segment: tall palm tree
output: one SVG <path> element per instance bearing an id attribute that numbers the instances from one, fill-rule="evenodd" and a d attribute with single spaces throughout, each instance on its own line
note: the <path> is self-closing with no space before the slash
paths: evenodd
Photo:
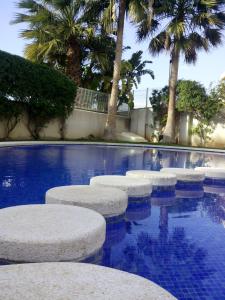
<path id="1" fill-rule="evenodd" d="M 84 47 L 88 47 L 95 35 L 96 24 L 91 24 L 84 17 L 85 0 L 19 0 L 18 4 L 18 8 L 25 10 L 25 12 L 17 14 L 13 23 L 19 23 L 24 22 L 28 24 L 28 29 L 26 29 L 21 32 L 21 36 L 26 39 L 31 40 L 31 44 L 28 44 L 25 49 L 25 56 L 30 59 L 38 61 L 43 61 L 59 67 L 65 65 L 65 71 L 75 82 L 78 86 L 81 84 L 82 70 L 81 64 L 83 57 L 83 53 Z"/>
<path id="2" fill-rule="evenodd" d="M 143 14 L 143 9 L 145 9 L 145 13 L 151 21 L 153 0 L 97 0 L 92 3 L 88 0 L 89 6 L 89 13 L 93 15 L 97 13 L 102 16 L 103 22 L 109 30 L 110 28 L 112 33 L 116 34 L 116 44 L 114 66 L 113 71 L 113 75 L 111 95 L 109 100 L 108 107 L 108 112 L 107 119 L 105 127 L 105 139 L 114 139 L 116 132 L 116 116 L 118 99 L 118 95 L 119 83 L 121 71 L 121 65 L 123 46 L 124 22 L 126 13 L 129 13 L 132 19 L 140 19 Z M 112 24 L 114 25 L 116 22 L 116 29 Z"/>
<path id="3" fill-rule="evenodd" d="M 108 112 L 107 119 L 105 127 L 105 133 L 104 135 L 106 139 L 113 139 L 115 135 L 116 129 L 116 115 L 117 111 L 118 91 L 118 86 L 120 78 L 121 66 L 122 54 L 123 44 L 124 22 L 125 18 L 126 6 L 126 0 L 120 0 L 119 3 L 119 13 L 117 27 L 117 37 L 116 44 L 115 57 L 113 73 L 113 80 L 111 94 L 108 105 Z"/>
<path id="4" fill-rule="evenodd" d="M 216 0 L 156 0 L 153 6 L 154 12 L 154 16 L 150 24 L 147 13 L 143 20 L 138 20 L 138 35 L 140 39 L 144 39 L 151 37 L 149 49 L 153 55 L 157 55 L 164 51 L 170 54 L 169 89 L 169 95 L 168 114 L 166 126 L 164 132 L 164 142 L 175 142 L 175 112 L 176 88 L 178 77 L 179 62 L 182 54 L 187 63 L 195 63 L 197 59 L 197 52 L 201 50 L 209 51 L 210 48 L 221 44 L 222 40 L 222 31 L 225 25 L 224 1 Z"/>

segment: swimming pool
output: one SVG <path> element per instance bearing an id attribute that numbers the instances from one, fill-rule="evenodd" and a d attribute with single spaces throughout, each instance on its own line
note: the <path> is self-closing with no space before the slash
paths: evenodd
<path id="1" fill-rule="evenodd" d="M 166 289 L 179 299 L 213 299 L 218 300 L 225 299 L 225 185 L 215 186 L 209 184 L 206 193 L 199 192 L 193 185 L 182 187 L 181 198 L 156 198 L 140 203 L 131 203 L 128 208 L 126 218 L 119 222 L 110 224 L 101 262 L 103 265 L 131 272 L 150 279 Z M 199 152 L 180 152 L 132 147 L 81 145 L 38 145 L 34 146 L 20 146 L 0 148 L 0 207 L 34 203 L 44 203 L 44 194 L 49 188 L 60 185 L 77 184 L 88 184 L 91 177 L 104 174 L 125 174 L 126 170 L 137 169 L 158 170 L 163 167 L 183 167 L 192 168 L 196 166 L 206 166 L 225 167 L 225 155 Z"/>

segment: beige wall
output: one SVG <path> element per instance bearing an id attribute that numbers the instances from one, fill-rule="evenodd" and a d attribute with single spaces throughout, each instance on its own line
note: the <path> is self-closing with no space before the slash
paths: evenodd
<path id="1" fill-rule="evenodd" d="M 74 139 L 85 138 L 92 134 L 95 138 L 100 138 L 103 136 L 106 119 L 107 115 L 103 113 L 99 113 L 95 112 L 82 110 L 78 109 L 74 109 L 74 110 L 67 120 L 65 130 L 65 139 Z M 20 121 L 10 135 L 10 139 L 17 140 L 32 139 L 26 125 L 27 119 L 25 115 L 23 115 Z M 40 136 L 44 139 L 60 139 L 59 128 L 59 124 L 57 120 L 56 120 L 49 123 L 41 132 Z M 118 132 L 129 131 L 129 118 L 125 116 L 117 116 L 116 123 Z M 4 128 L 3 123 L 0 123 L 0 138 L 3 138 L 4 134 Z"/>
<path id="2" fill-rule="evenodd" d="M 153 113 L 149 107 L 147 111 L 147 117 L 146 115 L 146 111 L 145 107 L 140 109 L 136 109 L 131 112 L 131 122 L 130 131 L 135 133 L 145 138 L 145 124 L 147 124 L 146 129 L 146 137 L 149 141 L 152 135 L 156 129 L 154 127 L 154 120 Z M 178 139 L 179 144 L 186 145 L 197 146 L 201 145 L 199 137 L 195 135 L 190 136 L 191 128 L 197 124 L 197 121 L 192 119 L 191 115 L 185 113 L 181 113 L 180 116 L 179 121 L 177 125 Z M 218 114 L 213 121 L 213 133 L 210 135 L 211 139 L 205 146 L 212 147 L 225 147 L 225 110 Z"/>
<path id="3" fill-rule="evenodd" d="M 141 108 L 139 109 L 135 109 L 131 111 L 131 120 L 130 131 L 139 135 L 142 137 L 148 139 L 146 140 L 150 140 L 152 135 L 154 131 L 154 122 L 153 113 L 150 108 L 147 108 L 147 111 L 145 108 Z M 145 130 L 145 125 L 146 127 L 146 133 Z"/>
<path id="4" fill-rule="evenodd" d="M 195 119 L 192 120 L 190 116 L 187 114 L 181 114 L 179 125 L 179 143 L 186 145 L 197 146 L 201 146 L 201 142 L 199 136 L 195 135 L 190 136 L 190 130 L 192 126 L 196 126 L 199 122 Z M 212 147 L 225 147 L 225 110 L 219 114 L 215 117 L 212 123 L 213 125 L 212 129 L 213 129 L 212 133 L 208 136 L 210 136 L 210 140 L 205 144 L 205 146 Z"/>
<path id="5" fill-rule="evenodd" d="M 78 109 L 74 109 L 73 113 L 69 117 L 66 122 L 65 139 L 73 139 L 86 138 L 91 135 L 97 138 L 102 138 L 107 115 L 103 113 L 99 113 L 91 111 L 82 110 Z M 117 132 L 130 131 L 139 135 L 145 138 L 145 124 L 147 124 L 146 129 L 146 137 L 149 141 L 154 131 L 154 119 L 151 109 L 147 109 L 147 116 L 145 108 L 141 109 L 132 110 L 130 118 L 127 116 L 117 116 L 116 125 L 117 123 Z M 189 134 L 192 121 L 188 115 L 182 114 L 178 125 L 179 133 L 178 137 L 179 143 L 185 145 L 200 146 L 200 141 L 199 137 L 194 135 L 191 138 Z M 225 111 L 215 117 L 214 124 L 214 130 L 211 135 L 211 139 L 207 144 L 208 147 L 225 147 Z M 15 140 L 27 140 L 32 139 L 26 125 L 28 120 L 24 114 L 20 121 L 10 135 L 10 139 Z M 51 139 L 55 140 L 60 139 L 59 128 L 59 124 L 57 120 L 51 122 L 41 131 L 41 139 Z M 4 138 L 4 125 L 0 121 L 0 138 Z M 196 120 L 193 120 L 193 124 L 196 125 Z"/>
<path id="6" fill-rule="evenodd" d="M 216 147 L 225 148 L 225 112 L 224 112 L 214 118 L 213 126 L 213 130 L 212 134 L 208 135 L 210 136 L 210 140 L 206 143 L 206 146 L 211 147 Z M 194 146 L 196 146 L 200 145 L 200 138 L 198 137 L 199 136 L 193 135 L 191 139 L 193 147 Z M 196 119 L 195 121 L 194 119 L 193 124 L 196 125 L 197 123 Z"/>

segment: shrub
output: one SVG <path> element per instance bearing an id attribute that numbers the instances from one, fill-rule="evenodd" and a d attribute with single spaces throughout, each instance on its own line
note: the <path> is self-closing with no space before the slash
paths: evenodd
<path id="1" fill-rule="evenodd" d="M 64 75 L 57 71 L 52 69 L 45 65 L 31 62 L 21 57 L 0 51 L 0 86 L 1 98 L 3 105 L 9 105 L 15 107 L 16 103 L 21 103 L 27 112 L 28 114 L 28 128 L 33 138 L 38 140 L 41 129 L 51 120 L 57 118 L 64 121 L 72 111 L 76 92 L 76 87 L 73 81 L 72 81 Z M 0 114 L 4 119 L 4 109 L 1 108 Z"/>
<path id="2" fill-rule="evenodd" d="M 4 129 L 4 139 L 8 139 L 10 133 L 15 127 L 19 121 L 22 113 L 23 109 L 22 105 L 18 102 L 12 101 L 10 101 L 0 93 L 0 121 L 3 121 Z"/>

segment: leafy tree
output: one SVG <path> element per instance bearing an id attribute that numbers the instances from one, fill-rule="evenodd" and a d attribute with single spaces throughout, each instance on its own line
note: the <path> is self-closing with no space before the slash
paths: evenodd
<path id="1" fill-rule="evenodd" d="M 82 79 L 82 68 L 84 61 L 88 60 L 88 55 L 95 50 L 95 56 L 102 55 L 103 51 L 98 51 L 100 48 L 105 50 L 104 45 L 109 42 L 110 37 L 106 37 L 105 31 L 99 31 L 97 20 L 92 19 L 91 22 L 85 18 L 85 8 L 86 0 L 19 0 L 17 8 L 25 10 L 25 13 L 18 13 L 13 23 L 19 23 L 23 22 L 28 24 L 28 29 L 21 31 L 21 36 L 26 39 L 31 40 L 31 43 L 26 46 L 25 51 L 26 58 L 39 62 L 45 62 L 63 71 L 77 83 L 80 87 Z"/>
<path id="2" fill-rule="evenodd" d="M 28 114 L 28 128 L 33 138 L 38 140 L 41 129 L 51 120 L 55 118 L 64 119 L 69 115 L 73 108 L 76 91 L 76 85 L 68 78 L 59 72 L 41 64 L 33 63 L 21 57 L 0 51 L 0 116 L 6 118 L 6 121 L 10 120 L 13 124 L 13 118 L 17 121 L 21 111 L 18 107 L 18 102 L 23 107 L 23 111 L 26 110 Z"/>
<path id="3" fill-rule="evenodd" d="M 207 1 L 203 0 L 194 1 L 192 0 L 159 0 L 154 2 L 153 8 L 154 10 L 154 16 L 151 22 L 149 22 L 148 12 L 143 19 L 137 20 L 139 26 L 138 33 L 139 39 L 146 39 L 151 35 L 149 46 L 149 50 L 153 55 L 157 55 L 163 52 L 168 52 L 170 56 L 169 94 L 168 113 L 166 126 L 164 132 L 164 141 L 169 142 L 175 142 L 175 110 L 176 90 L 180 57 L 184 54 L 184 58 L 187 63 L 195 63 L 197 59 L 197 52 L 201 50 L 207 51 L 211 48 L 221 44 L 222 40 L 222 31 L 225 25 L 224 1 L 214 0 Z"/>
<path id="4" fill-rule="evenodd" d="M 206 143 L 209 138 L 209 134 L 213 132 L 213 119 L 220 111 L 222 107 L 222 103 L 221 100 L 214 97 L 213 92 L 210 93 L 210 95 L 207 95 L 205 88 L 199 83 L 195 81 L 183 80 L 185 81 L 179 81 L 177 88 L 177 94 L 178 94 L 176 107 L 178 111 L 191 113 L 194 119 L 198 121 L 197 125 L 192 128 L 192 133 L 196 134 L 200 137 L 202 146 Z"/>
<path id="5" fill-rule="evenodd" d="M 196 134 L 200 137 L 202 146 L 209 139 L 209 135 L 213 130 L 213 119 L 221 109 L 223 105 L 223 102 L 221 98 L 217 93 L 220 89 L 218 87 L 212 90 L 209 95 L 207 93 L 203 85 L 198 82 L 189 80 L 179 80 L 177 84 L 176 91 L 176 114 L 180 112 L 190 113 L 194 119 L 198 121 L 196 126 L 192 128 L 192 134 Z M 169 90 L 167 85 L 163 89 L 159 90 L 153 90 L 152 96 L 150 97 L 150 101 L 155 115 L 155 119 L 160 122 L 161 128 L 166 125 L 167 110 L 169 95 Z"/>
<path id="6" fill-rule="evenodd" d="M 211 96 L 213 97 L 219 102 L 225 103 L 225 79 L 222 79 L 217 85 L 216 87 L 212 88 L 211 92 Z"/>
<path id="7" fill-rule="evenodd" d="M 3 139 L 8 139 L 10 134 L 16 126 L 17 125 L 19 121 L 23 111 L 23 107 L 20 103 L 13 101 L 9 101 L 1 91 L 0 93 L 0 121 L 4 122 L 3 123 L 4 129 L 4 135 Z"/>
<path id="8" fill-rule="evenodd" d="M 148 69 L 146 69 L 146 65 L 152 63 L 152 61 L 142 61 L 142 56 L 143 52 L 142 51 L 138 51 L 134 53 L 133 53 L 130 59 L 128 60 L 122 60 L 121 73 L 121 87 L 119 87 L 119 97 L 118 106 L 122 104 L 123 103 L 127 103 L 131 109 L 132 109 L 134 105 L 133 100 L 133 95 L 132 91 L 135 86 L 136 90 L 141 81 L 141 76 L 149 74 L 153 80 L 154 78 L 154 74 L 152 70 Z"/>
<path id="9" fill-rule="evenodd" d="M 154 118 L 159 124 L 162 129 L 166 124 L 167 115 L 168 105 L 168 100 L 169 90 L 168 86 L 166 86 L 160 90 L 154 89 L 150 98 L 149 98 L 154 114 Z"/>

